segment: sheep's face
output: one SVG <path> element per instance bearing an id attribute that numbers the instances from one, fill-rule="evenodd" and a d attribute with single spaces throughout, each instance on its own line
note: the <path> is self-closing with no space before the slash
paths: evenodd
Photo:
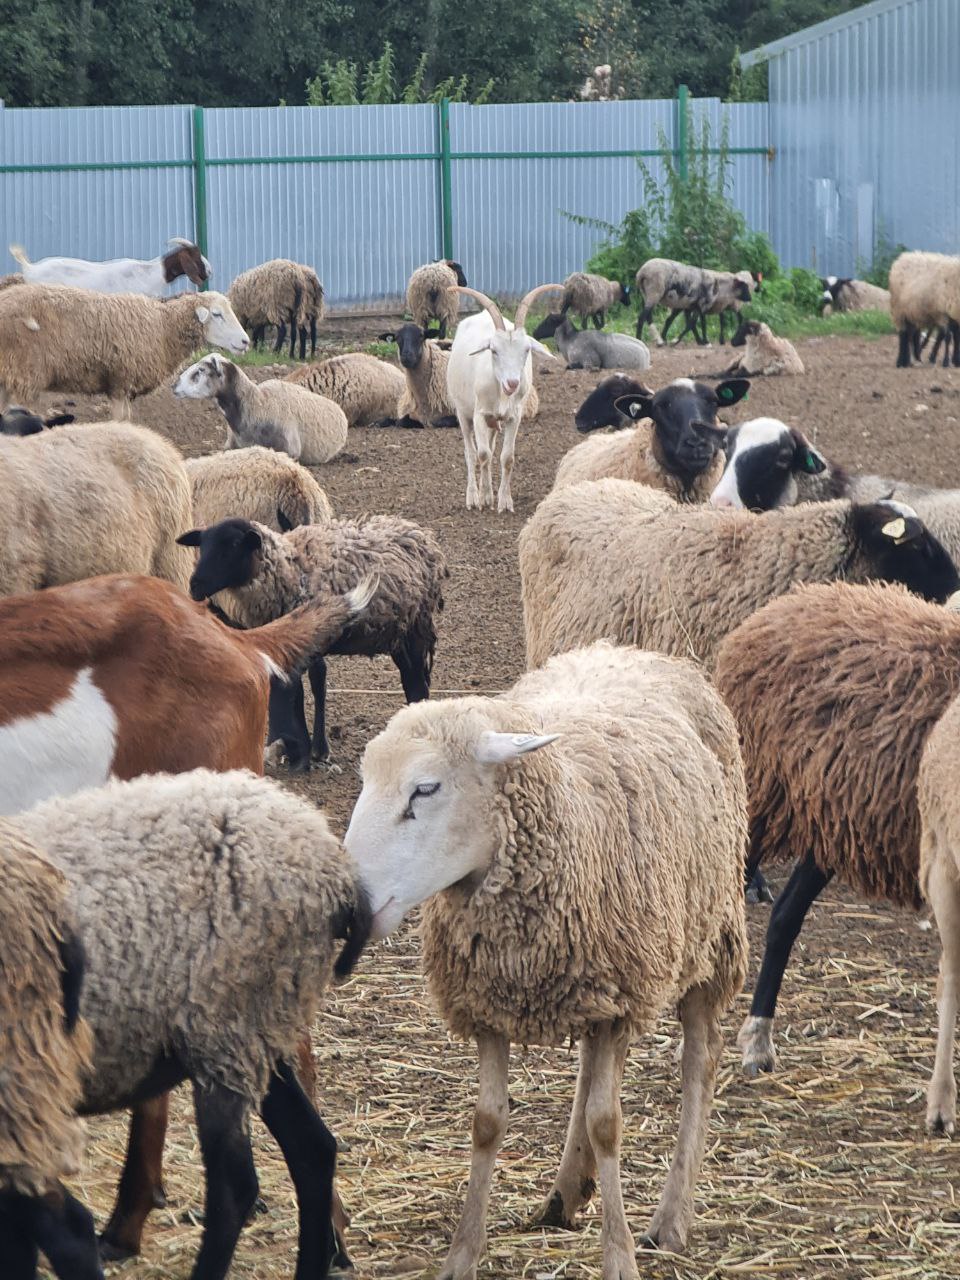
<path id="1" fill-rule="evenodd" d="M 823 473 L 828 465 L 825 458 L 815 449 L 801 432 L 774 418 L 759 418 L 744 423 L 729 432 L 727 440 L 727 464 L 723 475 L 710 496 L 710 502 L 715 506 L 725 508 L 746 508 L 759 511 L 794 505 L 798 499 L 797 475 Z"/>
<path id="2" fill-rule="evenodd" d="M 941 603 L 960 587 L 960 577 L 952 560 L 940 542 L 926 527 L 915 511 L 907 505 L 888 499 L 873 503 L 852 505 L 851 515 L 855 554 L 847 575 L 853 581 L 876 580 L 899 583 L 927 600 Z"/>
<path id="3" fill-rule="evenodd" d="M 739 326 L 731 341 L 731 345 L 736 346 L 744 346 L 748 338 L 758 336 L 761 331 L 760 322 L 749 320 L 743 320 Z"/>
<path id="4" fill-rule="evenodd" d="M 491 357 L 493 373 L 502 395 L 508 398 L 514 396 L 522 385 L 526 373 L 526 386 L 530 385 L 528 362 L 533 351 L 552 359 L 552 354 L 538 341 L 522 330 L 495 330 L 472 354 L 476 355 L 488 350 Z"/>
<path id="5" fill-rule="evenodd" d="M 647 417 L 654 422 L 654 449 L 659 459 L 668 471 L 689 482 L 709 468 L 725 441 L 726 428 L 717 422 L 718 409 L 737 403 L 749 390 L 749 380 L 730 379 L 713 386 L 681 377 L 656 393 L 626 395 L 615 402 L 618 409 L 632 419 Z"/>
<path id="6" fill-rule="evenodd" d="M 552 742 L 554 735 L 509 734 L 490 731 L 479 714 L 461 711 L 450 702 L 414 705 L 398 713 L 383 732 L 367 746 L 362 763 L 363 788 L 355 806 L 344 842 L 371 899 L 374 937 L 383 937 L 397 928 L 411 909 L 436 894 L 457 885 L 469 893 L 479 886 L 502 842 L 501 817 L 496 801 L 504 780 L 498 767 Z"/>
<path id="7" fill-rule="evenodd" d="M 178 544 L 199 549 L 200 554 L 189 585 L 192 598 L 198 601 L 208 599 L 223 590 L 242 587 L 250 583 L 257 575 L 261 561 L 262 537 L 255 524 L 241 519 L 229 519 L 204 529 L 191 530 L 177 538 Z"/>
<path id="8" fill-rule="evenodd" d="M 204 338 L 209 345 L 223 348 L 239 354 L 245 352 L 249 348 L 250 340 L 238 320 L 228 300 L 224 295 L 211 291 L 196 297 L 196 316 L 203 330 Z"/>
<path id="9" fill-rule="evenodd" d="M 400 363 L 404 368 L 415 369 L 420 365 L 424 354 L 426 338 L 424 332 L 418 325 L 410 323 L 402 326 L 390 337 L 396 342 Z"/>
<path id="10" fill-rule="evenodd" d="M 179 398 L 194 398 L 199 399 L 213 397 L 224 388 L 226 375 L 225 371 L 226 361 L 216 354 L 211 354 L 187 368 L 179 376 L 173 386 L 173 394 Z"/>

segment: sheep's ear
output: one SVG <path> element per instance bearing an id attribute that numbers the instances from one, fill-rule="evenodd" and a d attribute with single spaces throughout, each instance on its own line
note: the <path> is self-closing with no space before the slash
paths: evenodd
<path id="1" fill-rule="evenodd" d="M 553 360 L 557 359 L 556 355 L 549 350 L 539 341 L 532 337 L 528 337 L 527 341 L 528 345 L 528 350 L 535 352 L 542 356 Z"/>
<path id="2" fill-rule="evenodd" d="M 386 343 L 395 341 L 395 333 L 391 331 L 389 332 L 385 332 L 378 335 L 376 341 Z"/>
<path id="3" fill-rule="evenodd" d="M 499 764 L 513 762 L 521 756 L 540 749 L 555 741 L 561 735 L 555 734 L 540 735 L 524 734 L 514 734 L 491 731 L 485 731 L 478 740 L 475 751 L 477 762 L 484 764 Z"/>
<path id="4" fill-rule="evenodd" d="M 649 416 L 654 394 L 644 395 L 637 393 L 632 393 L 628 395 L 617 397 L 614 402 L 614 406 L 621 414 L 634 420 Z"/>
<path id="5" fill-rule="evenodd" d="M 492 346 L 492 342 L 488 339 L 477 348 L 469 354 L 473 356 L 478 355 L 486 351 L 490 350 Z"/>
<path id="6" fill-rule="evenodd" d="M 199 547 L 201 544 L 201 537 L 202 531 L 198 529 L 194 529 L 179 536 L 176 541 L 179 545 L 191 547 Z"/>
<path id="7" fill-rule="evenodd" d="M 794 469 L 805 474 L 822 474 L 827 468 L 827 462 L 823 455 L 811 445 L 802 432 L 795 429 L 791 432 L 794 442 L 795 449 L 794 460 Z"/>
<path id="8" fill-rule="evenodd" d="M 717 384 L 714 391 L 721 406 L 728 407 L 740 401 L 746 397 L 750 387 L 750 380 L 742 379 L 727 379 Z"/>
<path id="9" fill-rule="evenodd" d="M 198 321 L 202 324 L 206 323 L 210 317 L 210 312 L 208 308 L 202 305 L 196 307 L 195 313 Z"/>
<path id="10" fill-rule="evenodd" d="M 254 551 L 261 550 L 263 543 L 262 538 L 259 532 L 255 529 L 251 528 L 244 532 L 242 544 L 244 550 Z"/>
<path id="11" fill-rule="evenodd" d="M 207 358 L 208 364 L 214 369 L 218 376 L 222 376 L 224 368 L 224 358 L 220 355 L 216 353 L 211 353 Z"/>

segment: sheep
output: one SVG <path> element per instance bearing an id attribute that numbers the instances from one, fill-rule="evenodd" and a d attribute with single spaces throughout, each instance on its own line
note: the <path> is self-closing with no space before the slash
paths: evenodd
<path id="1" fill-rule="evenodd" d="M 443 607 L 442 584 L 448 573 L 446 562 L 433 533 L 397 516 L 380 515 L 356 520 L 341 519 L 300 527 L 281 535 L 249 520 L 231 519 L 203 530 L 194 528 L 179 538 L 180 544 L 201 550 L 189 586 L 195 601 L 218 596 L 240 626 L 260 626 L 315 597 L 352 589 L 367 575 L 376 574 L 380 583 L 369 609 L 326 653 L 370 656 L 388 653 L 397 667 L 407 701 L 428 698 L 436 639 L 435 616 Z M 274 686 L 270 715 L 269 741 L 280 740 L 292 770 L 309 769 L 312 748 L 303 707 L 302 685 L 298 679 L 291 687 Z M 329 747 L 325 730 L 326 665 L 322 655 L 309 662 L 308 674 L 315 703 L 312 754 L 314 760 L 328 761 Z"/>
<path id="2" fill-rule="evenodd" d="M 744 346 L 744 352 L 724 372 L 724 376 L 743 374 L 750 376 L 762 375 L 769 376 L 777 375 L 804 374 L 805 370 L 797 351 L 789 341 L 775 336 L 767 324 L 754 320 L 743 320 L 732 340 L 732 346 Z"/>
<path id="3" fill-rule="evenodd" d="M 661 304 L 669 307 L 671 312 L 661 334 L 661 340 L 665 342 L 671 325 L 681 311 L 702 310 L 712 299 L 713 287 L 703 269 L 669 259 L 653 258 L 643 263 L 636 275 L 636 289 L 642 300 L 636 331 L 637 338 L 642 339 L 644 325 L 652 319 L 654 308 Z M 734 287 L 734 296 L 745 302 L 750 300 L 750 289 L 740 281 L 740 287 Z"/>
<path id="4" fill-rule="evenodd" d="M 580 1040 L 580 1077 L 559 1173 L 536 1218 L 540 1225 L 569 1228 L 599 1181 L 603 1207 L 603 1275 L 622 1279 L 639 1276 L 620 1185 L 620 1080 L 631 1039 L 652 1030 L 659 1013 L 677 1005 L 683 1029 L 683 1097 L 677 1150 L 646 1239 L 674 1253 L 685 1247 L 721 1048 L 720 1018 L 743 983 L 747 949 L 740 882 L 746 831 L 745 793 L 735 726 L 723 703 L 691 663 L 602 644 L 556 658 L 497 698 L 459 698 L 400 710 L 365 750 L 361 791 L 344 842 L 372 899 L 374 937 L 389 933 L 421 901 L 423 960 L 429 986 L 452 1033 L 478 1042 L 480 1084 L 473 1129 L 473 1161 L 463 1214 L 440 1274 L 441 1280 L 474 1276 L 485 1241 L 486 1206 L 496 1155 L 508 1123 L 507 1071 L 510 1042 L 557 1046 Z"/>
<path id="5" fill-rule="evenodd" d="M 420 266 L 411 274 L 407 287 L 407 307 L 414 323 L 427 333 L 431 319 L 438 319 L 438 336 L 442 339 L 446 337 L 448 328 L 455 328 L 458 320 L 458 296 L 452 290 L 458 286 L 465 287 L 467 282 L 462 266 L 453 260 L 441 260 Z"/>
<path id="6" fill-rule="evenodd" d="M 513 324 L 505 320 L 495 302 L 473 289 L 458 289 L 481 302 L 485 312 L 466 318 L 459 326 L 452 348 L 447 371 L 448 397 L 455 410 L 462 433 L 467 473 L 466 502 L 467 509 L 493 506 L 492 459 L 496 433 L 503 432 L 500 457 L 501 477 L 497 502 L 498 513 L 513 511 L 511 484 L 516 436 L 533 383 L 531 352 L 554 358 L 540 342 L 526 334 L 524 323 L 531 304 L 541 294 L 562 287 L 550 283 L 530 290 L 519 302 Z M 475 473 L 479 464 L 479 483 Z"/>
<path id="7" fill-rule="evenodd" d="M 324 315 L 324 288 L 316 272 L 312 268 L 301 265 L 302 287 L 302 301 L 297 317 L 297 330 L 299 337 L 299 355 L 301 360 L 306 359 L 306 341 L 309 333 L 311 349 L 311 356 L 315 356 L 317 343 L 317 325 Z"/>
<path id="8" fill-rule="evenodd" d="M 277 378 L 255 383 L 234 363 L 214 353 L 203 358 L 183 371 L 172 387 L 175 397 L 198 399 L 215 398 L 228 424 L 227 449 L 258 445 L 286 453 L 306 466 L 322 465 L 341 452 L 347 440 L 347 419 L 339 405 L 300 386 Z"/>
<path id="9" fill-rule="evenodd" d="M 78 1015 L 84 968 L 83 951 L 67 906 L 67 880 L 14 828 L 0 821 L 0 998 L 4 1004 L 0 1025 L 0 1061 L 3 1065 L 0 1095 L 0 1252 L 5 1274 L 16 1280 L 34 1280 L 38 1247 L 46 1254 L 56 1275 L 65 1280 L 102 1280 L 93 1220 L 89 1212 L 61 1185 L 60 1178 L 78 1172 L 84 1134 L 74 1112 L 82 1094 L 81 1076 L 89 1069 L 92 1043 L 89 1027 Z"/>
<path id="10" fill-rule="evenodd" d="M 405 384 L 403 374 L 393 365 L 364 353 L 350 353 L 300 367 L 285 376 L 284 381 L 300 386 L 339 405 L 346 416 L 348 427 L 369 427 L 395 417 L 398 400 L 403 393 Z"/>
<path id="11" fill-rule="evenodd" d="M 910 367 L 912 351 L 918 360 L 920 352 L 920 330 L 932 327 L 951 331 L 951 325 L 960 322 L 960 257 L 924 252 L 908 252 L 900 255 L 891 266 L 889 277 L 891 318 L 899 334 L 898 367 Z M 960 366 L 960 346 L 954 343 L 953 364 Z"/>
<path id="12" fill-rule="evenodd" d="M 872 310 L 886 312 L 890 310 L 891 296 L 889 291 L 862 280 L 832 276 L 821 278 L 822 291 L 821 300 L 821 313 L 825 315 L 834 312 L 858 312 Z"/>
<path id="13" fill-rule="evenodd" d="M 960 585 L 960 577 L 948 555 L 908 506 L 890 501 L 861 504 L 838 501 L 755 515 L 742 511 L 720 511 L 710 506 L 663 507 L 663 494 L 628 481 L 607 478 L 554 491 L 544 499 L 521 532 L 518 543 L 528 668 L 539 666 L 551 655 L 602 638 L 696 659 L 712 670 L 723 638 L 761 605 L 801 583 L 880 580 L 899 582 L 928 599 L 942 601 Z"/>
<path id="14" fill-rule="evenodd" d="M 278 353 L 284 345 L 288 325 L 290 330 L 290 359 L 294 356 L 296 339 L 299 332 L 301 343 L 301 360 L 305 355 L 305 329 L 310 328 L 315 352 L 316 321 L 323 315 L 323 290 L 314 270 L 289 260 L 274 259 L 247 270 L 236 277 L 229 288 L 228 297 L 244 328 L 250 330 L 255 348 L 262 346 L 266 327 L 270 324 L 278 330 L 274 350 Z"/>
<path id="15" fill-rule="evenodd" d="M 751 301 L 755 290 L 760 287 L 763 278 L 761 272 L 755 277 L 748 269 L 733 273 L 703 269 L 704 286 L 701 301 L 686 311 L 685 327 L 674 344 L 681 342 L 688 332 L 692 332 L 700 345 L 708 345 L 706 322 L 707 315 L 717 315 L 719 319 L 719 340 L 722 345 L 725 341 L 725 321 L 728 313 L 739 314 L 743 305 Z M 699 335 L 696 328 L 698 319 L 701 327 Z"/>
<path id="16" fill-rule="evenodd" d="M 12 273 L 0 275 L 0 291 L 24 283 L 24 276 L 20 273 Z"/>
<path id="17" fill-rule="evenodd" d="M 564 293 L 560 316 L 562 320 L 571 309 L 580 318 L 583 328 L 592 317 L 595 329 L 602 329 L 605 322 L 605 312 L 610 306 L 629 303 L 629 289 L 618 281 L 595 274 L 583 272 L 573 272 L 563 282 Z"/>
<path id="18" fill-rule="evenodd" d="M 655 393 L 645 388 L 618 398 L 614 406 L 624 421 L 640 418 L 647 419 L 633 430 L 596 437 L 573 448 L 560 460 L 553 490 L 590 480 L 614 476 L 664 490 L 679 502 L 704 502 L 714 489 L 724 469 L 723 446 L 727 428 L 717 423 L 717 409 L 738 402 L 749 391 L 749 382 L 743 379 L 719 383 L 716 387 L 679 378 Z"/>
<path id="19" fill-rule="evenodd" d="M 260 447 L 250 447 L 203 457 L 185 460 L 185 467 L 192 486 L 193 525 L 207 527 L 235 515 L 257 521 L 279 532 L 301 525 L 321 523 L 333 518 L 333 509 L 326 494 L 308 470 L 283 453 Z"/>
<path id="20" fill-rule="evenodd" d="M 789 954 L 809 907 L 833 876 L 866 897 L 919 908 L 920 815 L 916 787 L 924 744 L 932 728 L 960 689 L 960 617 L 896 587 L 839 583 L 804 587 L 769 603 L 730 634 L 720 648 L 714 680 L 739 724 L 750 811 L 749 869 L 770 858 L 798 860 L 771 913 L 763 961 L 749 1012 L 738 1037 L 747 1074 L 774 1069 L 773 1015 Z M 900 516 L 888 524 L 888 536 L 911 537 L 912 518 Z"/>
<path id="21" fill-rule="evenodd" d="M 89 960 L 80 1009 L 94 1032 L 93 1070 L 85 1082 L 81 1111 L 98 1115 L 127 1106 L 131 1097 L 152 1097 L 190 1078 L 207 1184 L 204 1234 L 193 1277 L 224 1277 L 258 1190 L 248 1133 L 249 1112 L 256 1107 L 281 1148 L 297 1192 L 300 1215 L 298 1275 L 325 1276 L 335 1249 L 330 1206 L 337 1144 L 297 1082 L 291 1063 L 304 1027 L 313 1023 L 332 970 L 339 978 L 350 972 L 369 933 L 369 905 L 321 812 L 267 781 L 244 772 L 218 773 L 200 769 L 187 774 L 146 776 L 48 801 L 18 816 L 15 825 L 63 871 L 70 884 L 70 902 Z"/>
<path id="22" fill-rule="evenodd" d="M 45 418 L 19 405 L 9 405 L 0 415 L 0 435 L 23 436 L 37 434 L 45 429 L 73 423 L 76 415 L 66 413 L 52 414 Z"/>
<path id="23" fill-rule="evenodd" d="M 151 573 L 185 588 L 190 574 L 189 556 L 176 545 L 176 537 L 191 521 L 191 486 L 183 461 L 175 448 L 151 430 L 122 423 L 106 422 L 61 428 L 54 432 L 21 438 L 0 436 L 0 596 L 31 591 L 109 572 Z"/>
<path id="24" fill-rule="evenodd" d="M 380 334 L 377 340 L 396 343 L 404 381 L 394 406 L 395 425 L 405 428 L 421 428 L 427 425 L 442 427 L 455 427 L 458 421 L 448 398 L 447 383 L 447 369 L 449 361 L 449 344 L 427 339 L 423 327 L 408 322 L 396 330 Z"/>
<path id="25" fill-rule="evenodd" d="M 10 245 L 11 254 L 21 267 L 23 279 L 29 284 L 70 286 L 107 294 L 142 294 L 159 298 L 163 296 L 167 286 L 182 276 L 198 287 L 206 283 L 212 275 L 211 265 L 195 243 L 179 237 L 170 237 L 169 244 L 173 247 L 152 260 L 138 260 L 127 258 L 99 261 L 60 257 L 50 257 L 34 262 L 29 261 L 23 248 L 18 245 Z"/>
<path id="26" fill-rule="evenodd" d="M 601 380 L 581 404 L 575 413 L 575 426 L 578 432 L 585 434 L 607 426 L 619 429 L 633 425 L 631 419 L 616 407 L 616 402 L 631 395 L 651 395 L 647 385 L 628 375 L 615 373 Z"/>
<path id="27" fill-rule="evenodd" d="M 0 293 L 0 411 L 15 399 L 27 404 L 45 390 L 110 396 L 114 418 L 129 418 L 131 399 L 149 393 L 165 382 L 194 350 L 205 345 L 219 346 L 241 354 L 250 344 L 224 295 L 212 291 L 163 299 L 131 294 L 108 295 L 64 286 L 26 285 Z"/>
<path id="28" fill-rule="evenodd" d="M 633 369 L 641 371 L 650 368 L 650 352 L 646 345 L 637 339 L 621 333 L 592 333 L 585 330 L 577 330 L 569 318 L 565 318 L 559 313 L 550 313 L 534 331 L 534 337 L 541 340 L 552 337 L 570 369 Z"/>

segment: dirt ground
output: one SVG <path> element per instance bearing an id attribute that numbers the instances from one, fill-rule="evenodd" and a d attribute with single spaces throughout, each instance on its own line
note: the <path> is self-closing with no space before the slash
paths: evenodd
<path id="1" fill-rule="evenodd" d="M 960 1277 L 960 1148 L 923 1135 L 924 1090 L 934 1056 L 936 935 L 913 916 L 830 889 L 810 915 L 786 979 L 777 1030 L 782 1062 L 777 1074 L 751 1083 L 741 1078 L 733 1041 L 750 997 L 742 996 L 726 1021 L 727 1049 L 687 1256 L 639 1252 L 641 1274 L 654 1277 Z M 333 996 L 316 1032 L 321 1111 L 342 1142 L 341 1183 L 353 1220 L 349 1242 L 359 1276 L 383 1277 L 436 1270 L 452 1233 L 465 1188 L 476 1072 L 472 1049 L 450 1041 L 425 996 L 412 927 L 367 954 L 353 979 Z M 434 674 L 434 695 L 500 691 L 523 671 L 524 655 L 515 543 L 518 531 L 550 486 L 559 456 L 578 442 L 572 414 L 599 376 L 542 363 L 537 372 L 542 415 L 520 431 L 514 480 L 515 515 L 468 512 L 463 507 L 464 469 L 459 431 L 353 431 L 344 454 L 316 472 L 340 514 L 394 511 L 435 529 L 451 567 Z M 797 343 L 808 372 L 804 378 L 756 379 L 747 402 L 730 410 L 729 422 L 770 414 L 804 429 L 828 455 L 847 466 L 943 485 L 960 485 L 960 369 L 895 370 L 895 339 L 825 338 Z M 600 1274 L 599 1213 L 595 1204 L 578 1233 L 523 1231 L 558 1162 L 576 1070 L 575 1053 L 532 1050 L 514 1057 L 511 1078 L 512 1115 L 491 1201 L 488 1254 L 480 1276 L 581 1277 Z M 679 1089 L 676 1022 L 665 1019 L 657 1036 L 633 1049 L 625 1083 L 623 1172 L 628 1216 L 638 1238 L 655 1204 L 675 1139 Z M 357 765 L 365 743 L 403 703 L 397 674 L 389 660 L 332 659 L 327 715 L 337 772 L 320 770 L 289 785 L 323 807 L 342 831 L 359 788 Z M 167 1153 L 168 1206 L 151 1217 L 142 1258 L 112 1270 L 126 1280 L 187 1277 L 198 1243 L 204 1184 L 188 1096 L 180 1091 Z M 294 1275 L 297 1211 L 284 1167 L 257 1120 L 257 1159 L 266 1206 L 241 1237 L 231 1275 L 262 1280 Z M 225 434 L 217 409 L 174 398 L 165 388 L 135 405 L 135 419 L 160 430 L 190 455 L 217 447 Z M 78 1191 L 102 1218 L 108 1209 L 123 1150 L 124 1122 L 110 1118 L 90 1121 L 90 1157 Z M 651 384 L 719 371 L 730 359 L 725 348 L 655 350 Z M 348 345 L 370 340 L 385 324 L 370 317 L 332 334 Z M 768 907 L 748 908 L 753 951 L 750 982 L 759 962 Z M 78 417 L 106 417 L 106 402 L 77 400 Z"/>

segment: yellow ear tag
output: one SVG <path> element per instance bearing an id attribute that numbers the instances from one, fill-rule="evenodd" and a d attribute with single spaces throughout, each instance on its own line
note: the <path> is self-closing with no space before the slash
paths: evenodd
<path id="1" fill-rule="evenodd" d="M 881 530 L 882 534 L 892 539 L 897 543 L 903 540 L 906 533 L 906 524 L 903 517 L 898 517 L 883 526 Z"/>

